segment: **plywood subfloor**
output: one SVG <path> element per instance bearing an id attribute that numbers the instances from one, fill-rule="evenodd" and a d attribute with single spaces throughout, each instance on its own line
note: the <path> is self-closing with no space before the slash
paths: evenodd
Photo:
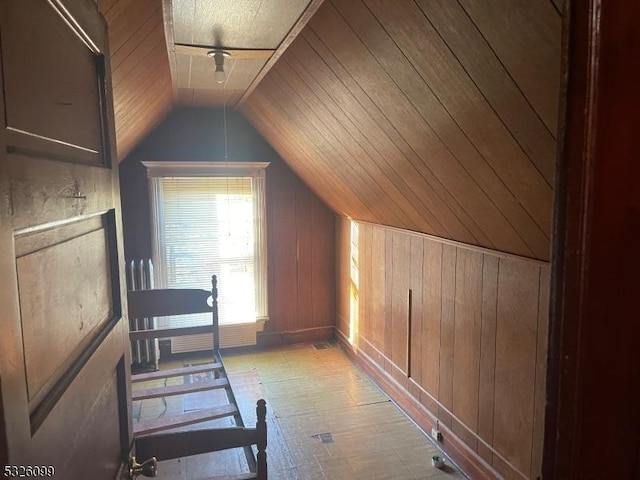
<path id="1" fill-rule="evenodd" d="M 431 456 L 442 454 L 420 430 L 336 347 L 317 349 L 312 345 L 295 345 L 265 351 L 224 355 L 225 362 L 246 426 L 253 426 L 255 422 L 255 401 L 262 396 L 267 402 L 269 436 L 268 451 L 269 478 L 280 480 L 299 479 L 389 479 L 398 480 L 409 479 L 450 480 L 466 478 L 453 465 L 444 471 L 431 467 Z M 208 454 L 174 461 L 160 462 L 158 479 L 202 479 L 210 476 L 248 471 L 242 450 Z M 143 418 L 174 413 L 194 408 L 212 401 L 222 401 L 223 392 L 207 392 L 166 399 L 166 406 L 162 399 L 148 400 L 134 404 L 134 417 Z M 232 421 L 223 419 L 211 422 L 221 426 L 230 425 Z M 198 363 L 204 359 L 190 359 L 190 363 Z"/>

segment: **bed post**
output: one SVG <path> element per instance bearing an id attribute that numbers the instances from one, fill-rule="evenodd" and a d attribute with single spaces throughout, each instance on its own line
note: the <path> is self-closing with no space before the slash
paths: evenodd
<path id="1" fill-rule="evenodd" d="M 213 331 L 213 351 L 214 359 L 217 359 L 219 354 L 219 329 L 218 306 L 218 297 L 217 280 L 217 276 L 213 274 L 212 279 L 212 313 Z"/>
<path id="2" fill-rule="evenodd" d="M 257 439 L 256 443 L 257 449 L 257 480 L 267 480 L 267 456 L 266 452 L 267 442 L 266 407 L 266 403 L 264 399 L 260 399 L 257 403 L 256 412 L 257 418 L 256 429 Z"/>

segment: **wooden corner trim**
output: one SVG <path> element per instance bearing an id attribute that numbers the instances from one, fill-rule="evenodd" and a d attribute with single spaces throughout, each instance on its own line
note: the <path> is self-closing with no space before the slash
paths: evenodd
<path id="1" fill-rule="evenodd" d="M 171 78 L 173 101 L 177 99 L 178 92 L 177 81 L 177 62 L 175 49 L 172 4 L 171 0 L 162 0 L 162 6 L 165 40 L 166 46 Z"/>
<path id="2" fill-rule="evenodd" d="M 239 109 L 255 89 L 260 82 L 275 64 L 280 57 L 303 29 L 321 5 L 324 0 L 311 0 L 307 7 L 272 55 L 245 91 L 240 99 L 235 105 L 235 109 Z"/>

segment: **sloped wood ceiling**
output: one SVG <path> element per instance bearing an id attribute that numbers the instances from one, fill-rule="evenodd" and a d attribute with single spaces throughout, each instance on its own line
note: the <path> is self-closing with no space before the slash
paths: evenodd
<path id="1" fill-rule="evenodd" d="M 418 231 L 481 246 L 540 259 L 549 258 L 559 87 L 561 20 L 559 6 L 551 0 L 327 0 L 240 109 L 292 167 L 334 210 L 356 219 Z"/>
<path id="2" fill-rule="evenodd" d="M 108 24 L 115 118 L 116 138 L 118 159 L 121 160 L 134 148 L 136 144 L 160 122 L 172 108 L 173 92 L 164 29 L 162 0 L 99 0 L 99 8 Z"/>

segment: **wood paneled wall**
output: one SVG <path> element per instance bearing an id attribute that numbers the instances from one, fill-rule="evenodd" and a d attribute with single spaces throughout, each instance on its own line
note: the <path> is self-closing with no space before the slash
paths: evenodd
<path id="1" fill-rule="evenodd" d="M 264 343 L 331 337 L 335 320 L 335 245 L 334 214 L 288 167 L 242 116 L 233 112 L 227 112 L 225 149 L 225 126 L 223 110 L 217 109 L 177 108 L 120 165 L 120 176 L 124 231 L 125 255 L 127 259 L 151 258 L 151 236 L 148 182 L 145 168 L 140 161 L 225 161 L 267 161 L 272 163 L 267 169 L 267 228 L 269 295 L 269 321 L 260 340 Z"/>
<path id="2" fill-rule="evenodd" d="M 335 322 L 335 214 L 280 160 L 271 164 L 267 171 L 267 201 L 269 228 L 268 234 L 269 290 L 270 323 L 265 330 L 274 341 L 278 341 L 283 331 L 290 338 L 285 340 L 328 338 L 333 336 L 333 326 Z"/>
<path id="3" fill-rule="evenodd" d="M 561 15 L 551 0 L 402 0 L 388 3 L 381 0 L 326 1 L 240 109 L 287 162 L 335 211 L 359 220 L 408 229 L 538 259 L 548 259 L 559 91 Z"/>
<path id="4" fill-rule="evenodd" d="M 98 0 L 99 8 L 108 24 L 115 118 L 116 138 L 118 159 L 122 160 L 171 110 L 173 101 L 173 91 L 166 45 L 162 9 L 162 0 Z"/>
<path id="5" fill-rule="evenodd" d="M 549 273 L 547 264 L 372 224 L 358 223 L 357 253 L 351 247 L 351 222 L 343 217 L 337 217 L 337 314 L 339 335 L 345 340 L 351 338 L 356 356 L 366 364 L 387 391 L 427 429 L 436 424 L 444 431 L 444 447 L 472 472 L 494 470 L 506 478 L 536 478 L 540 475 L 544 416 Z"/>

